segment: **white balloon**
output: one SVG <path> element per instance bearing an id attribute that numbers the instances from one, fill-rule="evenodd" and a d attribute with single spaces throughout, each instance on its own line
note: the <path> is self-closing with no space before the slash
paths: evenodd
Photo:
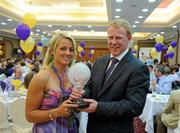
<path id="1" fill-rule="evenodd" d="M 82 63 L 77 63 L 73 65 L 69 68 L 68 73 L 68 77 L 70 81 L 75 88 L 79 88 L 82 89 L 84 85 L 88 82 L 89 79 L 91 74 L 90 70 L 88 66 Z"/>

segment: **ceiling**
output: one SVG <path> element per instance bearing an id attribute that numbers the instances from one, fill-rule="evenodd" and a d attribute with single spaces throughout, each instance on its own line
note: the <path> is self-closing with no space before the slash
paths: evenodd
<path id="1" fill-rule="evenodd" d="M 46 37 L 49 38 L 55 30 L 67 31 L 76 38 L 81 39 L 106 39 L 107 37 L 106 31 L 109 20 L 110 21 L 117 18 L 124 18 L 129 21 L 133 28 L 133 40 L 146 40 L 153 39 L 158 34 L 163 34 L 164 38 L 169 38 L 176 35 L 178 30 L 180 29 L 180 0 L 0 0 L 0 36 L 7 36 L 15 38 L 19 38 L 16 35 L 15 29 L 18 23 L 22 22 L 22 19 L 25 14 L 29 12 L 35 15 L 37 20 L 37 25 L 30 31 L 32 31 L 31 35 L 36 38 L 42 38 Z"/>

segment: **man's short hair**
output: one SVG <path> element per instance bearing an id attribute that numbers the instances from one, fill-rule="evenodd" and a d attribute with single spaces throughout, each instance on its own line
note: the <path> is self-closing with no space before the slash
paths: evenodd
<path id="1" fill-rule="evenodd" d="M 132 31 L 131 26 L 127 20 L 123 19 L 117 19 L 115 20 L 114 20 L 109 23 L 109 28 L 111 26 L 122 27 L 126 30 L 129 35 L 132 35 Z"/>
<path id="2" fill-rule="evenodd" d="M 164 67 L 160 66 L 156 68 L 156 71 L 161 72 L 163 74 L 165 74 L 166 73 Z"/>

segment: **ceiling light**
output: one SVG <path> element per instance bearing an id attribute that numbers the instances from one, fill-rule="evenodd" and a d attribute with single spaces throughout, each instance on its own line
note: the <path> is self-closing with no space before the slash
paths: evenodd
<path id="1" fill-rule="evenodd" d="M 45 30 L 42 34 L 46 34 Z"/>
<path id="2" fill-rule="evenodd" d="M 164 34 L 164 32 L 160 32 L 160 34 Z"/>
<path id="3" fill-rule="evenodd" d="M 5 25 L 7 24 L 3 22 L 0 24 Z"/>
<path id="4" fill-rule="evenodd" d="M 50 32 L 48 35 L 49 36 L 51 36 Z"/>
<path id="5" fill-rule="evenodd" d="M 146 9 L 142 9 L 142 12 L 148 12 L 148 9 L 144 8 Z"/>
<path id="6" fill-rule="evenodd" d="M 35 31 L 40 32 L 40 30 L 38 29 Z"/>
<path id="7" fill-rule="evenodd" d="M 132 25 L 132 27 L 136 27 L 136 25 Z"/>
<path id="8" fill-rule="evenodd" d="M 177 28 L 177 26 L 175 25 L 173 26 L 171 27 L 173 28 Z M 2 23 L 1 22 L 1 24 L 2 24 Z"/>
<path id="9" fill-rule="evenodd" d="M 138 21 L 134 21 L 134 23 L 138 24 L 140 22 Z"/>
<path id="10" fill-rule="evenodd" d="M 148 2 L 152 3 L 156 1 L 157 0 L 148 0 Z"/>
<path id="11" fill-rule="evenodd" d="M 48 27 L 52 27 L 52 25 L 48 25 Z"/>
<path id="12" fill-rule="evenodd" d="M 60 32 L 62 30 L 58 29 L 54 32 Z"/>
<path id="13" fill-rule="evenodd" d="M 88 28 L 91 28 L 90 24 L 89 26 L 88 24 Z"/>
<path id="14" fill-rule="evenodd" d="M 121 9 L 117 9 L 114 11 L 118 12 L 121 12 Z"/>
<path id="15" fill-rule="evenodd" d="M 31 31 L 30 34 L 31 35 L 34 33 Z"/>
<path id="16" fill-rule="evenodd" d="M 120 16 L 115 16 L 115 18 L 120 18 Z"/>
<path id="17" fill-rule="evenodd" d="M 140 19 L 144 17 L 142 16 L 138 16 L 139 19 L 140 17 Z"/>
<path id="18" fill-rule="evenodd" d="M 69 28 L 73 26 L 72 25 L 68 25 Z"/>
<path id="19" fill-rule="evenodd" d="M 154 39 L 152 36 L 150 39 Z"/>
<path id="20" fill-rule="evenodd" d="M 7 19 L 7 21 L 12 22 L 10 21 L 14 21 L 11 19 Z"/>
<path id="21" fill-rule="evenodd" d="M 155 36 L 158 37 L 162 35 L 158 34 Z"/>
<path id="22" fill-rule="evenodd" d="M 116 2 L 123 2 L 123 0 L 116 0 Z"/>

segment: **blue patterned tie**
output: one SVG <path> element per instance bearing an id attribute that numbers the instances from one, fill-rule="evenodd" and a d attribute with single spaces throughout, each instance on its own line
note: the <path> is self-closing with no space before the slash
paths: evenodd
<path id="1" fill-rule="evenodd" d="M 111 74 L 113 69 L 114 69 L 115 65 L 119 60 L 114 57 L 112 57 L 111 60 L 111 64 L 106 73 L 105 77 L 105 81 L 107 81 Z"/>

